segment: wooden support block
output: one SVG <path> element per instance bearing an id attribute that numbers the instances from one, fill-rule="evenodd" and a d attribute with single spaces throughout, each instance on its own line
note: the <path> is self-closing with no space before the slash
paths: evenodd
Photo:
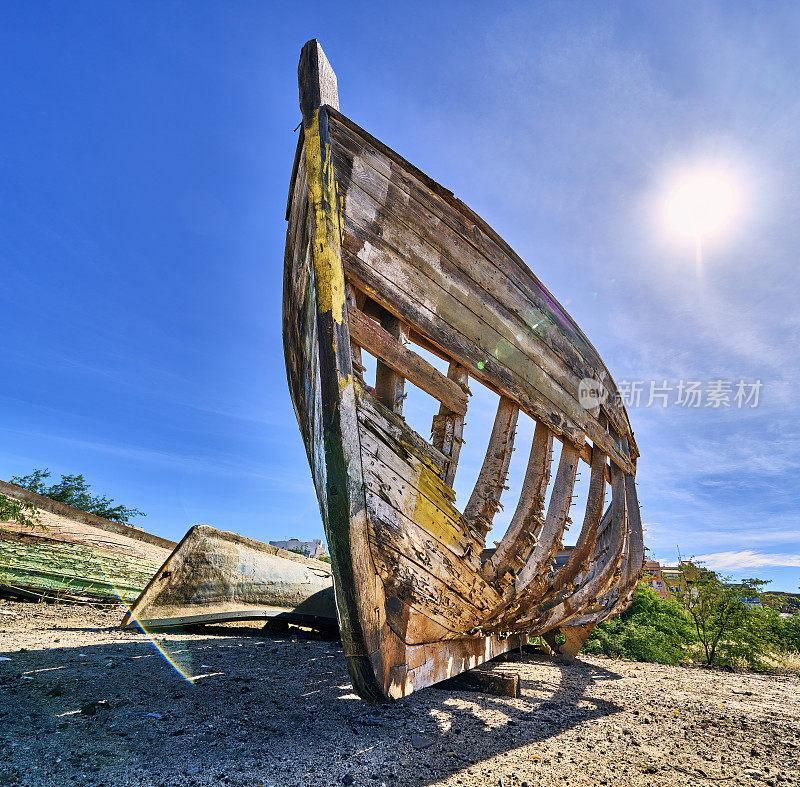
<path id="1" fill-rule="evenodd" d="M 442 683 L 442 688 L 454 690 L 463 690 L 479 692 L 500 696 L 515 698 L 520 697 L 520 679 L 518 674 L 488 666 L 476 668 L 462 673 Z"/>
<path id="2" fill-rule="evenodd" d="M 594 622 L 585 625 L 573 626 L 568 625 L 551 630 L 542 635 L 542 639 L 553 655 L 565 663 L 571 663 L 575 659 L 594 628 Z M 556 638 L 559 633 L 565 636 L 565 642 L 557 644 Z"/>
<path id="3" fill-rule="evenodd" d="M 565 636 L 565 642 L 560 646 L 559 651 L 562 655 L 567 655 L 575 658 L 584 644 L 591 634 L 595 624 L 591 623 L 580 626 L 563 626 L 560 630 Z"/>

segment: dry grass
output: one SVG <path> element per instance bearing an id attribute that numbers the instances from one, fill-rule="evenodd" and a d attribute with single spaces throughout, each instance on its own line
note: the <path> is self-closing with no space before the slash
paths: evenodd
<path id="1" fill-rule="evenodd" d="M 800 672 L 800 653 L 796 652 L 789 652 L 791 653 L 781 654 L 780 661 L 780 667 L 785 670 L 794 672 L 796 671 Z"/>

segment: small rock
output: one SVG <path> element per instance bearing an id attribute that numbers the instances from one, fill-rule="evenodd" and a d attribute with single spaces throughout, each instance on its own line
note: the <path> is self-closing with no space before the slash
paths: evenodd
<path id="1" fill-rule="evenodd" d="M 429 748 L 436 742 L 432 740 L 423 736 L 415 734 L 411 736 L 411 743 L 412 747 L 416 750 L 423 750 Z"/>
<path id="2" fill-rule="evenodd" d="M 344 775 L 341 779 L 341 783 L 347 785 L 352 785 L 354 782 L 354 777 L 349 773 Z"/>
<path id="3" fill-rule="evenodd" d="M 88 703 L 83 705 L 80 712 L 82 715 L 91 716 L 96 715 L 97 709 L 95 703 Z"/>

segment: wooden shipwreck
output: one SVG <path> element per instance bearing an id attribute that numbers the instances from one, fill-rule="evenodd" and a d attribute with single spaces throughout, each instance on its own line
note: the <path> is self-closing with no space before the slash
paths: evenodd
<path id="1" fill-rule="evenodd" d="M 124 617 L 121 628 L 141 626 L 145 630 L 203 624 L 252 620 L 280 620 L 329 630 L 337 627 L 330 564 L 202 524 L 191 528 L 149 583 Z"/>
<path id="2" fill-rule="evenodd" d="M 554 297 L 503 240 L 467 206 L 339 111 L 336 77 L 316 40 L 304 46 L 298 66 L 302 123 L 288 201 L 283 306 L 284 348 L 290 391 L 309 460 L 331 554 L 338 619 L 354 689 L 367 700 L 397 698 L 475 666 L 520 644 L 528 635 L 562 631 L 581 644 L 595 622 L 629 604 L 643 563 L 642 532 L 634 479 L 638 450 L 615 384 L 594 347 Z M 497 413 L 476 486 L 463 509 L 456 507 L 453 489 L 470 387 L 482 383 L 500 396 Z M 536 426 L 519 502 L 507 531 L 494 550 L 486 550 L 485 539 L 501 500 L 520 410 L 535 420 Z M 579 539 L 562 566 L 554 563 L 566 527 L 578 465 L 583 460 L 591 469 L 587 507 Z M 428 441 L 403 420 L 404 385 L 415 384 L 440 402 Z M 545 500 L 554 438 L 563 444 L 549 499 Z M 375 380 L 365 381 L 362 350 L 378 359 Z M 448 363 L 445 375 L 413 349 L 421 347 Z M 610 504 L 606 510 L 606 484 L 611 486 Z"/>
<path id="3" fill-rule="evenodd" d="M 39 526 L 32 527 L 12 521 L 0 523 L 0 588 L 17 596 L 93 602 L 131 602 L 137 597 L 175 546 L 175 542 L 148 533 L 140 529 L 96 516 L 0 480 L 0 493 L 14 499 L 32 503 L 38 511 Z"/>

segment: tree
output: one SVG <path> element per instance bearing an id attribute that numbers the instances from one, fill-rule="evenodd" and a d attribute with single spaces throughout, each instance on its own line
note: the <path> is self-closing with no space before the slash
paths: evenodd
<path id="1" fill-rule="evenodd" d="M 22 501 L 0 494 L 0 522 L 5 522 L 14 521 L 21 525 L 29 527 L 44 527 L 39 518 L 38 510 L 33 503 L 26 501 Z"/>
<path id="2" fill-rule="evenodd" d="M 20 477 L 16 476 L 12 477 L 11 482 L 38 494 L 93 514 L 127 525 L 130 519 L 136 516 L 146 516 L 142 511 L 122 505 L 114 505 L 115 501 L 106 497 L 91 494 L 89 485 L 81 474 L 75 475 L 62 475 L 59 483 L 48 486 L 45 482 L 51 475 L 49 469 L 34 469 L 29 475 Z"/>
<path id="3" fill-rule="evenodd" d="M 682 561 L 681 566 L 682 572 L 676 589 L 678 597 L 693 621 L 698 639 L 704 649 L 705 661 L 708 665 L 716 664 L 722 651 L 728 661 L 734 658 L 744 659 L 751 665 L 764 653 L 771 640 L 764 630 L 764 615 L 750 609 L 747 601 L 760 599 L 760 593 L 766 582 L 758 579 L 748 579 L 736 584 L 726 582 L 714 572 L 691 561 Z"/>

